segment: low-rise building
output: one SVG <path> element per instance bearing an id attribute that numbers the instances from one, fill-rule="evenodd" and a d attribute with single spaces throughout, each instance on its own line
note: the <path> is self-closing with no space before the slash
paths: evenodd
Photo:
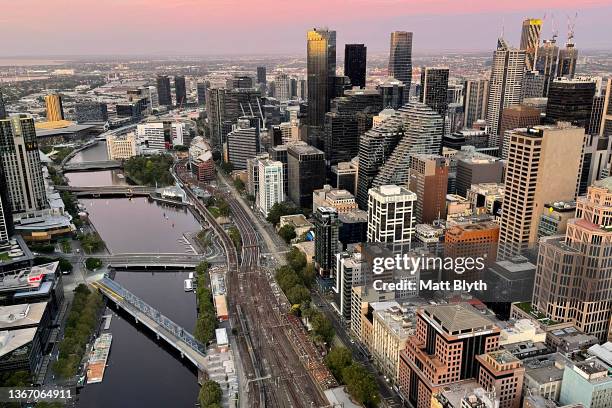
<path id="1" fill-rule="evenodd" d="M 297 237 L 299 237 L 309 232 L 313 228 L 313 224 L 309 222 L 303 214 L 297 214 L 291 215 L 281 216 L 277 229 L 279 229 L 287 225 L 292 226 L 294 229 Z"/>
<path id="2" fill-rule="evenodd" d="M 316 213 L 318 207 L 331 207 L 336 209 L 339 214 L 349 212 L 358 208 L 353 194 L 346 190 L 334 188 L 329 185 L 323 185 L 325 186 L 321 189 L 314 190 L 313 195 L 313 213 Z"/>
<path id="3" fill-rule="evenodd" d="M 499 399 L 499 408 L 520 408 L 524 374 L 525 370 L 520 360 L 509 352 L 505 350 L 498 350 L 475 356 L 477 361 L 481 364 L 478 376 L 478 381 L 486 390 L 495 390 L 497 399 Z"/>
<path id="4" fill-rule="evenodd" d="M 570 360 L 565 365 L 559 402 L 563 404 L 575 404 L 579 403 L 583 404 L 585 408 L 608 408 L 612 406 L 612 377 L 610 374 L 612 368 L 597 357 L 592 357 L 582 361 Z"/>
<path id="5" fill-rule="evenodd" d="M 106 139 L 107 153 L 109 160 L 125 160 L 137 155 L 136 138 L 132 132 L 126 135 L 109 135 Z"/>
<path id="6" fill-rule="evenodd" d="M 562 235 L 566 233 L 567 224 L 568 220 L 575 218 L 576 206 L 576 201 L 560 201 L 546 204 L 545 205 L 539 220 L 538 231 L 538 238 L 546 236 L 558 235 Z"/>
<path id="7" fill-rule="evenodd" d="M 528 319 L 521 319 L 519 320 L 509 322 L 506 326 L 502 328 L 500 335 L 500 346 L 526 341 L 539 342 L 546 342 L 546 333 L 537 325 Z"/>

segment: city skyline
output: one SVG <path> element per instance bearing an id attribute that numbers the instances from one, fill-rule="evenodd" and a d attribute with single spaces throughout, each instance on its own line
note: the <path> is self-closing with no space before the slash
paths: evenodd
<path id="1" fill-rule="evenodd" d="M 117 0 L 102 4 L 86 1 L 75 4 L 65 0 L 48 4 L 39 0 L 28 0 L 5 9 L 0 20 L 0 34 L 9 39 L 18 31 L 22 42 L 7 42 L 0 53 L 0 58 L 9 56 L 126 55 L 228 55 L 250 53 L 257 49 L 257 54 L 292 54 L 304 52 L 304 38 L 307 30 L 327 25 L 338 33 L 338 49 L 343 49 L 345 43 L 365 43 L 373 55 L 388 50 L 389 32 L 397 30 L 414 32 L 414 52 L 449 51 L 488 51 L 495 47 L 493 40 L 503 33 L 510 45 L 519 46 L 521 21 L 526 18 L 543 18 L 542 39 L 552 37 L 553 19 L 561 44 L 566 40 L 568 15 L 572 20 L 577 11 L 575 42 L 582 49 L 607 49 L 610 45 L 606 39 L 612 37 L 612 31 L 605 18 L 612 10 L 612 6 L 601 0 L 582 1 L 578 4 L 569 1 L 557 2 L 546 0 L 533 5 L 525 1 L 514 2 L 504 1 L 493 4 L 480 0 L 460 4 L 447 0 L 437 3 L 384 0 L 375 2 L 353 1 L 350 8 L 340 1 L 286 4 L 273 0 L 263 2 L 240 2 L 242 18 L 231 13 L 226 1 L 223 5 L 185 0 L 144 2 L 140 1 L 121 2 L 120 9 L 113 7 Z M 258 26 L 257 37 L 249 34 L 254 24 Z M 166 26 L 163 34 L 152 28 Z M 70 13 L 57 12 L 69 7 Z M 57 31 L 58 26 L 69 28 Z"/>

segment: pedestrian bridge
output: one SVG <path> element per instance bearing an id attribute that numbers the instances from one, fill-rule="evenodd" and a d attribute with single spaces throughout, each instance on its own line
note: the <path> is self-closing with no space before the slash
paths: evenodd
<path id="1" fill-rule="evenodd" d="M 193 335 L 148 304 L 130 292 L 118 283 L 105 276 L 100 280 L 92 283 L 92 285 L 99 290 L 102 295 L 135 318 L 136 323 L 141 323 L 155 333 L 158 339 L 163 339 L 180 353 L 181 357 L 190 361 L 198 369 L 198 381 L 201 382 L 205 375 L 206 346 L 197 340 Z"/>
<path id="2" fill-rule="evenodd" d="M 123 167 L 123 163 L 121 161 L 111 160 L 107 160 L 105 161 L 91 161 L 83 162 L 67 163 L 63 165 L 62 169 L 64 173 L 69 172 L 87 171 L 102 170 L 118 169 Z"/>
<path id="3" fill-rule="evenodd" d="M 117 185 L 113 186 L 55 186 L 56 190 L 61 191 L 66 191 L 74 193 L 78 197 L 91 197 L 114 196 L 123 196 L 127 197 L 138 196 L 148 196 L 155 191 L 154 187 L 135 185 Z"/>
<path id="4" fill-rule="evenodd" d="M 207 260 L 205 256 L 201 254 L 179 253 L 120 253 L 104 256 L 96 256 L 111 267 L 116 268 L 128 268 L 133 267 L 158 269 L 177 268 L 195 268 L 201 262 Z"/>

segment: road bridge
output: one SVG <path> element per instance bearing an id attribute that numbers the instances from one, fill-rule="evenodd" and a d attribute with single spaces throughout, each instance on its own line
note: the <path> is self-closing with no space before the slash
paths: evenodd
<path id="1" fill-rule="evenodd" d="M 70 162 L 63 165 L 62 169 L 64 173 L 70 172 L 87 171 L 103 170 L 118 169 L 123 167 L 123 162 L 114 160 L 108 160 L 104 161 L 98 161 L 76 162 Z"/>
<path id="2" fill-rule="evenodd" d="M 148 304 L 130 292 L 118 283 L 105 276 L 101 280 L 92 283 L 103 295 L 120 308 L 124 310 L 135 318 L 136 323 L 141 323 L 155 333 L 158 339 L 163 339 L 180 353 L 181 357 L 190 361 L 198 369 L 198 382 L 202 383 L 202 379 L 206 376 L 205 365 L 206 355 L 206 346 L 195 338 L 193 335 Z"/>
<path id="3" fill-rule="evenodd" d="M 55 186 L 56 190 L 61 191 L 66 191 L 74 193 L 78 197 L 102 197 L 123 196 L 127 197 L 140 196 L 149 196 L 155 191 L 154 187 L 135 185 L 127 185 L 123 186 L 119 185 L 113 186 Z"/>

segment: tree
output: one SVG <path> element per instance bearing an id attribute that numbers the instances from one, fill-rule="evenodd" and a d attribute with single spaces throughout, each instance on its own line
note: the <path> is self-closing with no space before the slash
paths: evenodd
<path id="1" fill-rule="evenodd" d="M 331 343 L 335 334 L 334 328 L 331 323 L 322 313 L 317 311 L 313 315 L 311 321 L 312 328 L 315 335 L 315 337 L 328 344 L 332 344 Z"/>
<path id="2" fill-rule="evenodd" d="M 221 197 L 219 197 L 214 201 L 216 201 L 217 207 L 221 216 L 225 217 L 229 216 L 231 210 L 229 205 L 226 200 Z"/>
<path id="3" fill-rule="evenodd" d="M 350 351 L 345 347 L 333 347 L 330 351 L 325 358 L 325 362 L 327 366 L 336 379 L 341 383 L 344 383 L 342 373 L 345 368 L 352 364 L 352 355 Z"/>
<path id="4" fill-rule="evenodd" d="M 299 284 L 289 288 L 285 293 L 289 301 L 293 304 L 300 304 L 306 301 L 310 300 L 310 292 L 304 285 Z"/>
<path id="5" fill-rule="evenodd" d="M 306 256 L 296 247 L 292 247 L 286 255 L 286 259 L 289 265 L 292 269 L 296 271 L 300 271 L 305 268 L 307 263 Z M 279 233 L 280 235 L 280 230 Z"/>
<path id="6" fill-rule="evenodd" d="M 301 213 L 301 210 L 295 207 L 291 206 L 286 203 L 275 203 L 271 208 L 266 219 L 275 226 L 280 222 L 280 217 L 287 215 L 297 214 Z"/>
<path id="7" fill-rule="evenodd" d="M 380 402 L 380 395 L 373 376 L 360 364 L 354 362 L 343 370 L 342 376 L 347 386 L 347 390 L 351 396 L 366 407 L 369 408 L 373 408 L 378 406 Z"/>
<path id="8" fill-rule="evenodd" d="M 287 243 L 290 243 L 292 239 L 296 238 L 296 234 L 295 229 L 293 226 L 289 225 L 283 225 L 278 232 L 279 236 Z"/>
<path id="9" fill-rule="evenodd" d="M 245 190 L 245 185 L 243 181 L 239 178 L 235 178 L 233 183 L 236 190 L 241 193 Z"/>
<path id="10" fill-rule="evenodd" d="M 220 404 L 222 400 L 222 395 L 223 395 L 221 387 L 216 381 L 208 380 L 203 383 L 199 393 L 199 400 L 201 408 L 210 408 L 216 404 Z"/>
<path id="11" fill-rule="evenodd" d="M 60 258 L 58 259 L 59 263 L 59 267 L 60 271 L 70 273 L 68 272 L 72 272 L 73 268 L 73 267 L 72 263 L 68 260 L 64 258 Z"/>
<path id="12" fill-rule="evenodd" d="M 85 265 L 88 270 L 92 271 L 97 269 L 102 266 L 102 262 L 100 259 L 96 258 L 87 258 L 85 262 Z"/>

